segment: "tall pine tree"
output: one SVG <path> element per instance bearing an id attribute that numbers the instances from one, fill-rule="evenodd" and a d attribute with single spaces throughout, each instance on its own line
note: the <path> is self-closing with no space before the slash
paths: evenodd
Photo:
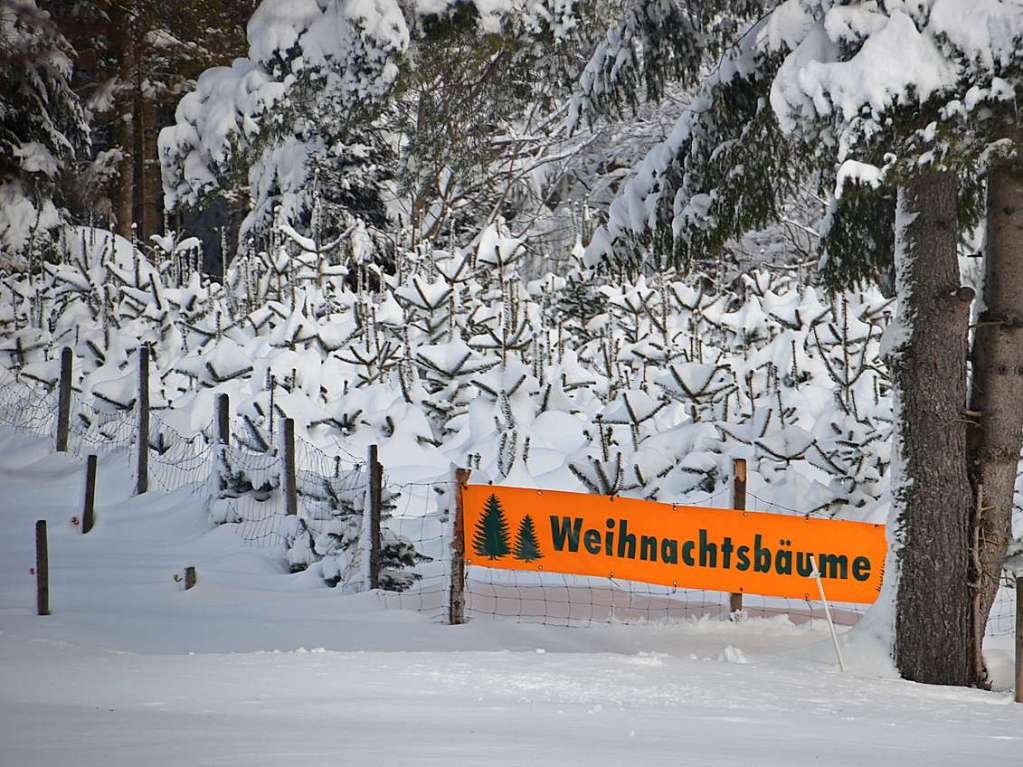
<path id="1" fill-rule="evenodd" d="M 881 602 L 895 601 L 895 609 L 877 615 L 894 616 L 893 655 L 901 673 L 912 680 L 951 684 L 984 684 L 981 638 L 1005 550 L 1023 410 L 1009 405 L 1016 389 L 998 378 L 1017 347 L 1012 291 L 987 291 L 995 306 L 990 339 L 977 334 L 985 359 L 974 359 L 975 413 L 964 414 L 971 291 L 961 289 L 956 259 L 957 232 L 971 229 L 983 211 L 977 178 L 993 162 L 994 236 L 989 238 L 989 266 L 1003 268 L 1017 207 L 997 195 L 1014 195 L 1012 174 L 1019 140 L 1011 116 L 1023 87 L 1023 7 L 1014 0 L 977 4 L 937 0 L 914 3 L 784 1 L 737 39 L 702 85 L 669 137 L 648 155 L 611 208 L 608 225 L 595 236 L 587 257 L 646 267 L 697 256 L 772 219 L 793 184 L 815 176 L 828 205 L 816 227 L 831 277 L 849 280 L 870 276 L 895 261 L 899 317 L 891 362 L 897 392 L 896 465 L 892 526 L 898 537 Z M 975 501 L 982 485 L 986 502 L 989 484 L 998 485 L 994 504 Z M 968 420 L 982 419 L 969 445 L 965 437 Z M 995 278 L 989 269 L 989 284 L 1016 278 L 1016 269 Z M 636 0 L 636 4 L 657 11 L 662 0 Z M 899 217 L 892 215 L 897 192 Z"/>

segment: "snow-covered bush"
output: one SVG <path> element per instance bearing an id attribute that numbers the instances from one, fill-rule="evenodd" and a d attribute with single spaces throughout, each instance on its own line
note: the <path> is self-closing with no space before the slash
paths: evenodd
<path id="1" fill-rule="evenodd" d="M 215 395 L 228 392 L 235 415 L 231 451 L 271 454 L 283 416 L 294 418 L 301 441 L 348 466 L 375 443 L 386 467 L 435 467 L 439 477 L 451 463 L 472 466 L 479 476 L 501 483 L 629 495 L 678 502 L 702 500 L 725 489 L 733 457 L 749 458 L 757 494 L 763 501 L 811 512 L 869 517 L 884 491 L 889 461 L 890 396 L 879 348 L 891 303 L 873 289 L 828 296 L 785 275 L 756 272 L 723 289 L 701 274 L 667 273 L 631 281 L 594 272 L 577 261 L 569 273 L 524 282 L 516 270 L 522 245 L 496 224 L 482 233 L 475 248 L 401 253 L 395 274 L 371 271 L 353 256 L 342 262 L 282 226 L 272 239 L 273 251 L 251 251 L 235 261 L 220 284 L 196 270 L 195 244 L 164 237 L 147 258 L 126 242 L 94 230 L 77 230 L 61 262 L 5 279 L 0 288 L 0 363 L 24 378 L 51 384 L 57 379 L 56 348 L 67 344 L 75 351 L 75 387 L 110 410 L 132 407 L 139 343 L 151 347 L 150 398 L 164 422 L 182 434 L 210 433 Z M 329 466 L 299 483 L 309 520 L 359 516 L 362 502 L 343 499 Z M 216 497 L 267 496 L 280 492 L 279 478 L 236 464 L 225 454 Z M 329 532 L 344 549 L 360 533 L 346 524 Z M 315 531 L 311 552 L 326 556 Z"/>

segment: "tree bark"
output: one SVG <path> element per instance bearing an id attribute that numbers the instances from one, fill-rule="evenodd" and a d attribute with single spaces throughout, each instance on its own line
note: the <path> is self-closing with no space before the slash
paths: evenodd
<path id="1" fill-rule="evenodd" d="M 118 166 L 118 176 L 115 195 L 116 233 L 130 239 L 134 212 L 135 145 L 134 122 L 135 58 L 134 54 L 133 23 L 130 15 L 123 6 L 115 4 L 110 11 L 111 29 L 114 36 L 113 45 L 118 64 L 118 93 L 115 110 L 118 122 L 116 131 L 118 147 L 122 153 Z"/>
<path id="2" fill-rule="evenodd" d="M 965 416 L 968 328 L 972 291 L 961 290 L 957 257 L 956 181 L 951 174 L 928 172 L 900 188 L 896 229 L 896 263 L 899 301 L 898 320 L 904 334 L 892 360 L 897 409 L 893 498 L 896 517 L 898 583 L 895 611 L 895 660 L 902 677 L 919 682 L 971 686 L 979 682 L 975 662 L 974 608 L 969 568 L 972 534 L 973 499 L 967 469 L 967 444 Z"/>
<path id="3" fill-rule="evenodd" d="M 977 663 L 985 674 L 980 651 L 988 617 L 996 596 L 1003 563 L 1010 538 L 1014 492 L 1023 432 L 1023 166 L 1005 161 L 992 165 L 988 180 L 987 233 L 983 310 L 978 319 L 973 348 L 973 383 L 970 402 L 971 416 L 976 419 L 976 427 L 969 429 L 970 471 L 976 495 L 983 500 L 976 512 L 974 529 L 976 552 L 972 573 L 976 587 Z"/>
<path id="4" fill-rule="evenodd" d="M 163 197 L 161 172 L 158 148 L 158 136 L 160 128 L 158 121 L 158 103 L 153 95 L 143 93 L 141 106 L 142 124 L 142 160 L 140 164 L 142 175 L 139 183 L 143 190 L 141 199 L 142 211 L 140 221 L 140 237 L 147 242 L 152 235 L 162 232 Z"/>

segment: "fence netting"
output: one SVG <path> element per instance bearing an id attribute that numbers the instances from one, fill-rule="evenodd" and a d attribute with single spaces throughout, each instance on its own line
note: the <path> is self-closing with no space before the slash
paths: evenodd
<path id="1" fill-rule="evenodd" d="M 0 368 L 0 424 L 24 432 L 41 436 L 55 436 L 57 396 L 55 392 L 43 384 L 18 380 L 16 376 L 8 370 Z"/>
<path id="2" fill-rule="evenodd" d="M 383 593 L 384 602 L 387 606 L 420 611 L 439 621 L 445 621 L 448 616 L 451 581 L 453 516 L 457 485 L 450 476 L 431 481 L 399 482 L 384 480 L 389 494 L 387 513 L 382 521 L 382 537 L 404 541 L 415 553 L 404 567 L 405 577 L 398 590 Z"/>
<path id="3" fill-rule="evenodd" d="M 502 569 L 467 563 L 464 584 L 466 618 L 494 618 L 565 627 L 601 623 L 634 624 L 704 618 L 723 618 L 732 615 L 729 593 L 658 585 L 619 579 L 611 573 L 603 577 Z M 408 539 L 426 558 L 413 566 L 414 580 L 407 590 L 384 595 L 385 605 L 421 611 L 438 620 L 447 620 L 451 587 L 451 548 L 455 484 L 445 479 L 432 482 L 393 484 L 398 500 L 387 526 Z M 806 600 L 743 593 L 741 617 L 771 618 L 785 615 L 796 625 L 825 621 L 824 603 L 813 593 Z M 1005 578 L 986 629 L 989 636 L 1011 634 L 1015 629 L 1015 584 Z M 829 601 L 832 617 L 838 625 L 853 626 L 869 605 Z M 747 493 L 747 511 L 821 517 L 825 514 L 803 514 L 753 493 Z M 688 505 L 730 508 L 731 490 L 723 489 L 706 497 L 685 499 Z"/>
<path id="4" fill-rule="evenodd" d="M 104 455 L 118 451 L 130 449 L 134 443 L 138 429 L 138 410 L 133 404 L 129 409 L 101 402 L 72 389 L 69 423 L 68 451 L 74 455 L 81 457 L 91 454 Z M 53 412 L 56 413 L 56 393 L 54 393 Z M 51 432 L 55 434 L 55 424 Z"/>
<path id="5" fill-rule="evenodd" d="M 472 565 L 466 569 L 466 598 L 467 614 L 475 616 L 509 616 L 525 622 L 569 626 L 599 622 L 628 624 L 671 621 L 693 618 L 718 618 L 730 616 L 732 612 L 729 593 L 622 580 L 611 573 L 604 577 L 504 570 Z M 823 604 L 817 599 L 803 600 L 742 594 L 742 617 L 768 617 L 787 614 L 794 623 L 812 622 L 824 618 Z M 727 509 L 732 492 L 724 487 L 713 494 L 685 499 L 688 505 Z M 858 619 L 866 606 L 832 602 L 832 614 L 837 622 L 850 625 Z M 756 496 L 747 495 L 748 511 L 786 512 L 775 504 L 769 509 L 759 507 L 768 505 Z"/>
<path id="6" fill-rule="evenodd" d="M 318 562 L 327 582 L 352 588 L 363 582 L 363 532 L 369 483 L 365 462 L 356 462 L 351 455 L 332 455 L 302 438 L 295 438 L 295 500 L 293 509 L 289 509 L 284 451 L 279 447 L 259 452 L 235 445 L 215 447 L 215 469 L 207 485 L 208 499 L 211 521 L 216 524 L 231 524 L 244 541 L 284 557 L 292 571 L 298 571 Z"/>
<path id="7" fill-rule="evenodd" d="M 161 411 L 151 413 L 149 450 L 150 483 L 153 488 L 168 493 L 186 488 L 195 493 L 207 493 L 214 464 L 214 426 L 212 421 L 195 434 L 185 435 L 166 422 L 165 413 Z"/>
<path id="8" fill-rule="evenodd" d="M 171 414 L 155 409 L 150 416 L 150 488 L 168 493 L 186 490 L 201 496 L 214 524 L 231 524 L 243 541 L 283 557 L 294 572 L 316 564 L 328 583 L 352 591 L 365 588 L 368 563 L 367 519 L 369 476 L 366 461 L 339 444 L 323 449 L 302 438 L 295 439 L 296 513 L 288 514 L 283 451 L 279 444 L 261 452 L 250 449 L 251 443 L 232 439 L 229 447 L 218 444 L 213 420 L 191 435 L 174 428 Z M 731 605 L 728 593 L 654 585 L 615 578 L 506 570 L 471 564 L 465 568 L 465 614 L 467 618 L 505 618 L 523 622 L 567 626 L 604 622 L 628 624 L 730 615 Z M 454 509 L 457 486 L 449 475 L 430 480 L 410 481 L 384 476 L 380 543 L 382 599 L 386 606 L 421 611 L 440 621 L 447 620 L 451 592 Z M 125 408 L 73 391 L 71 396 L 68 454 L 74 458 L 132 450 L 138 433 L 138 408 Z M 52 439 L 57 435 L 57 387 L 18 376 L 0 368 L 0 426 Z M 801 600 L 743 594 L 743 616 L 760 617 L 787 615 L 796 624 L 824 619 L 824 605 L 816 598 Z M 986 626 L 988 635 L 1010 635 L 1015 629 L 1015 585 L 1005 577 Z M 765 491 L 747 493 L 747 510 L 814 517 L 770 500 Z M 831 603 L 832 615 L 838 624 L 853 625 L 867 608 L 865 604 Z M 685 499 L 686 504 L 722 508 L 730 506 L 730 490 L 724 488 L 706 497 Z M 231 422 L 231 434 L 245 433 L 244 424 Z M 1023 510 L 1015 509 L 1015 526 L 1023 522 Z"/>

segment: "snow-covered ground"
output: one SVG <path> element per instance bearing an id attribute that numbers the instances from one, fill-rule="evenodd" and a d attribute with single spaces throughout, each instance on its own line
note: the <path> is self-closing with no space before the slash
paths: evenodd
<path id="1" fill-rule="evenodd" d="M 282 765 L 579 764 L 796 765 L 1017 765 L 1023 753 L 1023 710 L 1006 693 L 930 687 L 900 681 L 869 652 L 847 645 L 851 672 L 838 673 L 822 623 L 795 626 L 783 617 L 734 623 L 716 620 L 562 628 L 480 619 L 458 628 L 441 625 L 418 613 L 384 609 L 375 595 L 342 595 L 311 574 L 289 575 L 281 562 L 246 546 L 227 527 L 211 528 L 197 501 L 186 493 L 129 499 L 130 467 L 116 454 L 101 461 L 98 525 L 85 537 L 68 521 L 77 514 L 83 476 L 82 464 L 51 453 L 48 441 L 0 431 L 0 748 L 2 767 L 102 765 Z M 34 520 L 49 520 L 52 616 L 34 616 Z M 995 675 L 1004 681 L 1010 663 L 1003 638 L 990 652 Z M 199 585 L 186 593 L 173 578 L 188 563 L 198 566 Z"/>

